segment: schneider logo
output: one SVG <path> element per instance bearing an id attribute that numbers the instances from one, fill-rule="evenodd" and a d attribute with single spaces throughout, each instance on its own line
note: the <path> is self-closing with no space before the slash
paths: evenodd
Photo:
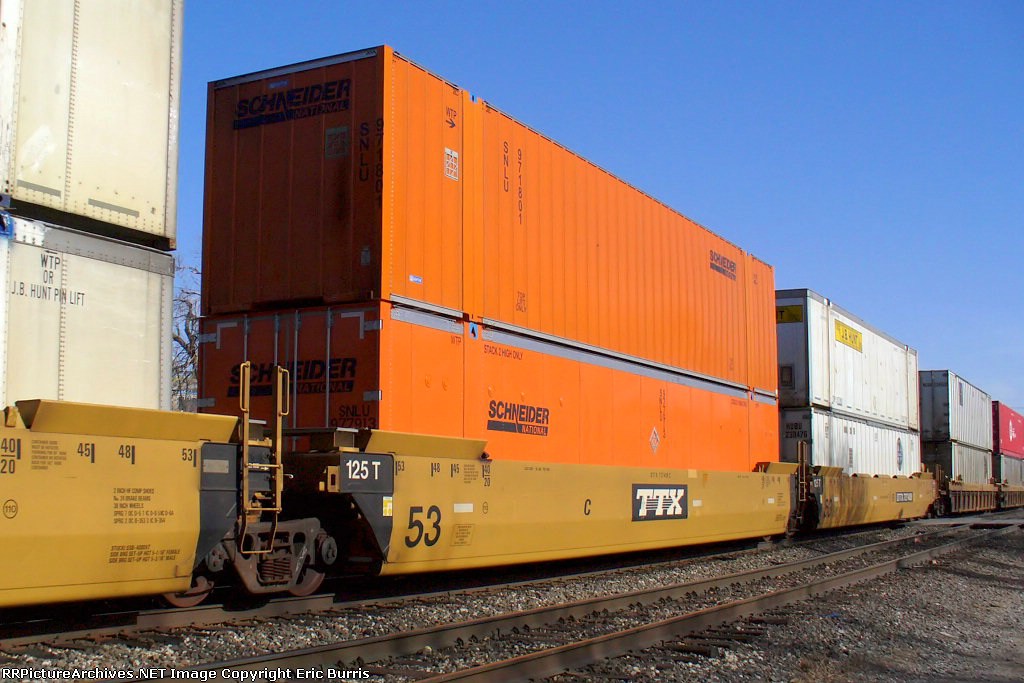
<path id="1" fill-rule="evenodd" d="M 294 385 L 297 394 L 344 393 L 353 392 L 357 362 L 357 358 L 331 358 L 326 361 L 322 359 L 310 360 L 299 360 L 284 366 L 290 373 L 290 380 Z M 273 389 L 275 363 L 253 363 L 251 367 L 251 392 L 253 396 L 271 396 Z M 228 397 L 235 397 L 239 396 L 240 365 L 232 367 Z"/>
<path id="2" fill-rule="evenodd" d="M 487 429 L 493 431 L 500 431 L 542 436 L 547 436 L 550 422 L 550 410 L 544 407 L 492 400 L 489 405 Z"/>
<path id="3" fill-rule="evenodd" d="M 657 485 L 633 484 L 632 489 L 632 521 L 645 521 L 679 519 L 686 519 L 688 515 L 687 490 L 687 485 Z"/>
<path id="4" fill-rule="evenodd" d="M 350 105 L 350 79 L 345 79 L 272 92 L 240 100 L 236 106 L 234 129 L 241 129 L 348 110 Z"/>
<path id="5" fill-rule="evenodd" d="M 913 502 L 914 498 L 913 492 L 897 492 L 895 495 L 895 499 L 897 503 L 909 503 Z"/>
<path id="6" fill-rule="evenodd" d="M 737 266 L 736 262 L 721 254 L 714 250 L 710 250 L 710 268 L 723 275 L 735 281 L 736 277 Z"/>

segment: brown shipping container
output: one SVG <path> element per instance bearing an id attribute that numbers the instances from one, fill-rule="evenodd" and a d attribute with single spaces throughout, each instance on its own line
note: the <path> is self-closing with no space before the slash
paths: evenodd
<path id="1" fill-rule="evenodd" d="M 613 176 L 387 48 L 381 47 L 212 83 L 209 90 L 204 255 L 204 313 L 235 316 L 267 310 L 381 300 L 394 305 L 424 308 L 496 331 L 620 355 L 624 361 L 652 363 L 745 392 L 756 389 L 760 399 L 774 402 L 776 391 L 773 277 L 771 267 Z"/>
<path id="2" fill-rule="evenodd" d="M 252 409 L 256 416 L 271 413 L 270 381 L 273 364 L 285 365 L 293 374 L 290 426 L 370 428 L 484 439 L 493 458 L 533 461 L 736 471 L 751 471 L 757 462 L 778 460 L 778 417 L 774 402 L 725 385 L 666 370 L 438 314 L 378 301 L 334 307 L 307 308 L 204 318 L 201 353 L 201 391 L 203 409 L 217 413 L 237 412 L 238 364 L 247 358 L 253 362 Z"/>

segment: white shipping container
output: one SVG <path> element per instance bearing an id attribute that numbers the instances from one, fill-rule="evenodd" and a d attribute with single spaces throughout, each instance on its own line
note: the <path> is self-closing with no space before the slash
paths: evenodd
<path id="1" fill-rule="evenodd" d="M 0 212 L 0 270 L 6 290 L 0 301 L 0 404 L 9 405 L 18 400 L 44 398 L 135 407 L 170 409 L 170 344 L 174 274 L 173 258 L 162 252 L 43 223 L 19 218 Z"/>
<path id="2" fill-rule="evenodd" d="M 11 206 L 22 215 L 129 239 L 166 249 L 174 247 L 176 219 L 176 189 L 181 48 L 182 4 L 181 0 L 91 0 L 82 3 L 63 0 L 0 1 L 0 193 L 11 197 Z"/>
<path id="3" fill-rule="evenodd" d="M 1024 459 L 1014 457 L 1005 455 L 994 455 L 994 471 L 993 475 L 998 482 L 1002 482 L 1012 486 L 1020 486 L 1024 485 Z"/>
<path id="4" fill-rule="evenodd" d="M 922 438 L 926 441 L 945 441 L 950 440 L 991 452 L 993 447 L 993 431 L 991 397 L 951 371 L 947 370 L 920 371 L 922 427 Z"/>
<path id="5" fill-rule="evenodd" d="M 814 466 L 841 467 L 846 474 L 890 476 L 910 476 L 921 471 L 920 436 L 914 431 L 865 421 L 826 410 L 813 408 L 782 409 L 780 413 L 781 461 L 797 462 L 799 442 L 809 441 L 810 464 Z"/>
<path id="6" fill-rule="evenodd" d="M 990 484 L 993 477 L 991 451 L 977 448 L 950 441 L 922 442 L 922 460 L 931 471 L 935 472 L 937 467 L 941 467 L 942 475 L 952 480 L 970 484 Z"/>
<path id="7" fill-rule="evenodd" d="M 776 291 L 780 406 L 799 408 L 815 406 L 871 421 L 911 430 L 919 429 L 918 360 L 916 351 L 844 310 L 815 292 L 805 289 Z"/>

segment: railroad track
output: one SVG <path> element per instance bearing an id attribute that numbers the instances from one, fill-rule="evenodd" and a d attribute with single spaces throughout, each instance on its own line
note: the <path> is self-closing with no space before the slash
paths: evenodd
<path id="1" fill-rule="evenodd" d="M 697 652 L 729 637 L 756 637 L 758 629 L 748 627 L 733 634 L 711 629 L 910 566 L 1017 528 L 1013 526 L 998 530 L 970 530 L 963 527 L 823 554 L 814 558 L 708 579 L 543 607 L 515 613 L 308 648 L 278 654 L 203 665 L 196 670 L 249 670 L 310 669 L 344 671 L 359 669 L 394 680 L 463 681 L 521 680 L 550 676 L 681 637 L 707 632 L 703 637 L 681 647 Z"/>
<path id="2" fill-rule="evenodd" d="M 500 570 L 452 575 L 435 575 L 401 582 L 401 587 L 393 581 L 377 578 L 368 581 L 361 577 L 351 580 L 339 579 L 346 585 L 336 593 L 323 593 L 303 598 L 287 597 L 270 599 L 259 605 L 250 601 L 237 605 L 230 602 L 205 604 L 190 608 L 154 608 L 151 601 L 127 600 L 109 603 L 88 603 L 51 607 L 42 611 L 28 608 L 0 612 L 0 652 L 41 644 L 55 647 L 95 640 L 126 638 L 184 628 L 242 624 L 256 620 L 315 613 L 361 609 L 375 605 L 472 594 L 518 586 L 571 582 L 581 578 L 639 571 L 691 561 L 713 561 L 746 553 L 755 553 L 768 544 L 752 542 L 720 544 L 709 548 L 683 548 L 634 556 L 624 556 L 549 564 L 540 569 L 511 567 Z M 826 533 L 791 542 L 794 545 L 837 542 L 878 531 L 874 529 Z"/>
<path id="3" fill-rule="evenodd" d="M 58 646 L 88 639 L 102 639 L 165 631 L 178 628 L 235 623 L 255 619 L 306 613 L 331 609 L 335 603 L 334 595 L 319 595 L 301 598 L 280 598 L 266 604 L 242 609 L 235 609 L 222 605 L 199 606 L 190 608 L 148 609 L 130 609 L 99 611 L 76 618 L 68 616 L 73 613 L 62 609 L 53 616 L 34 620 L 26 617 L 24 621 L 6 623 L 0 626 L 0 650 L 9 650 L 42 643 Z"/>
<path id="4" fill-rule="evenodd" d="M 230 601 L 187 608 L 152 608 L 153 600 L 126 600 L 108 603 L 88 603 L 54 606 L 41 610 L 26 608 L 0 612 L 0 652 L 42 644 L 58 647 L 81 642 L 159 633 L 182 628 L 240 624 L 256 620 L 324 612 L 341 612 L 388 604 L 480 593 L 516 586 L 568 582 L 587 577 L 642 570 L 702 559 L 710 561 L 737 554 L 758 552 L 759 542 L 724 544 L 710 548 L 684 548 L 644 555 L 611 557 L 597 562 L 570 561 L 545 565 L 542 569 L 514 567 L 489 571 L 407 578 L 398 586 L 395 581 L 376 577 L 355 577 L 336 593 L 322 593 L 311 596 L 273 598 L 257 605 L 251 599 L 237 606 Z"/>

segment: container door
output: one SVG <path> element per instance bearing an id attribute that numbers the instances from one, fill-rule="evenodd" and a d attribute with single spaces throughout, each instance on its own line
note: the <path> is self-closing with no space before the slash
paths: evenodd
<path id="1" fill-rule="evenodd" d="M 201 407 L 207 413 L 238 414 L 239 366 L 245 360 L 252 362 L 252 415 L 257 418 L 269 417 L 274 409 L 271 396 L 274 365 L 281 365 L 290 371 L 291 409 L 285 425 L 289 427 L 314 428 L 332 427 L 373 428 L 377 426 L 377 397 L 379 393 L 379 309 L 375 306 L 325 309 L 298 309 L 251 317 L 207 318 L 203 322 L 204 341 L 201 352 Z"/>
<path id="2" fill-rule="evenodd" d="M 286 345 L 290 337 L 288 333 L 290 316 L 270 314 L 264 316 L 248 317 L 204 318 L 202 322 L 203 341 L 200 347 L 200 367 L 199 408 L 201 412 L 232 415 L 239 415 L 240 364 L 248 359 L 252 364 L 251 384 L 252 416 L 261 419 L 270 418 L 274 409 L 271 397 L 274 364 L 287 362 L 290 355 Z"/>
<path id="3" fill-rule="evenodd" d="M 297 357 L 293 374 L 294 410 L 292 421 L 298 427 L 379 428 L 380 374 L 379 370 L 380 322 L 379 307 L 375 306 L 332 309 L 325 312 L 304 312 L 300 318 L 296 338 Z"/>

